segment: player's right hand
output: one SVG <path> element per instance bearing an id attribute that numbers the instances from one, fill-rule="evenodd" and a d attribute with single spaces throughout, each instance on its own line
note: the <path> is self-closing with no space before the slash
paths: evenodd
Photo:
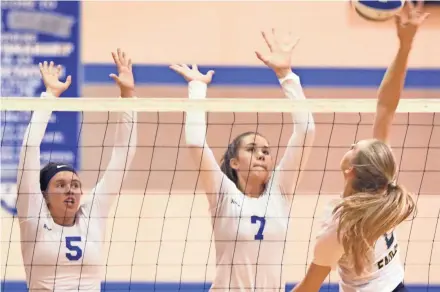
<path id="1" fill-rule="evenodd" d="M 429 13 L 424 12 L 423 1 L 419 0 L 415 6 L 411 1 L 407 1 L 404 7 L 400 13 L 396 15 L 395 20 L 398 35 L 401 45 L 406 46 L 410 46 L 419 28 L 429 16 Z"/>
<path id="2" fill-rule="evenodd" d="M 274 71 L 279 79 L 283 78 L 291 72 L 291 60 L 292 54 L 300 38 L 295 37 L 291 32 L 283 32 L 273 29 L 271 31 L 263 31 L 262 36 L 266 43 L 270 52 L 264 53 L 260 51 L 255 52 L 258 59 L 262 61 L 263 63 Z"/>
<path id="3" fill-rule="evenodd" d="M 121 97 L 125 98 L 126 97 L 134 97 L 135 83 L 132 67 L 132 62 L 128 55 L 125 52 L 118 48 L 116 53 L 112 51 L 112 56 L 115 63 L 117 67 L 118 75 L 112 73 L 110 76 L 117 83 L 120 88 L 121 93 Z"/>
<path id="4" fill-rule="evenodd" d="M 185 64 L 174 64 L 170 66 L 170 70 L 171 69 L 181 75 L 187 82 L 196 81 L 200 81 L 205 83 L 208 84 L 212 81 L 212 78 L 215 72 L 212 70 L 208 71 L 206 74 L 202 74 L 198 69 L 198 66 L 194 63 L 191 68 Z"/>
<path id="5" fill-rule="evenodd" d="M 59 65 L 55 67 L 54 62 L 47 63 L 45 60 L 44 63 L 39 63 L 40 71 L 44 84 L 46 88 L 46 92 L 55 96 L 58 97 L 66 90 L 67 90 L 71 83 L 71 75 L 67 76 L 65 83 L 59 80 L 61 73 L 61 66 Z"/>

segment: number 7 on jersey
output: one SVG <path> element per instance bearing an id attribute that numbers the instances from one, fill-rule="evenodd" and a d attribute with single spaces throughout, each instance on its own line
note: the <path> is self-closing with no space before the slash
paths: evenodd
<path id="1" fill-rule="evenodd" d="M 255 240 L 263 240 L 264 236 L 263 235 L 264 230 L 266 221 L 264 217 L 261 217 L 253 215 L 252 217 L 251 215 L 251 222 L 252 224 L 256 224 L 258 222 L 260 223 L 259 228 L 257 233 L 254 237 Z"/>

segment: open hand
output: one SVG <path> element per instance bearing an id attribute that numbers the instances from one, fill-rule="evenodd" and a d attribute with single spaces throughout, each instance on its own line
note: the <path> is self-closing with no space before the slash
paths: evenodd
<path id="1" fill-rule="evenodd" d="M 117 48 L 117 52 L 112 52 L 112 56 L 117 67 L 118 75 L 114 74 L 110 74 L 110 77 L 115 80 L 120 88 L 121 93 L 121 97 L 133 97 L 134 95 L 135 84 L 132 69 L 132 64 L 131 60 L 126 53 Z"/>
<path id="2" fill-rule="evenodd" d="M 298 38 L 294 37 L 292 33 L 288 32 L 282 33 L 274 29 L 271 30 L 273 31 L 267 32 L 262 31 L 262 35 L 270 51 L 269 53 L 263 53 L 260 51 L 255 52 L 258 59 L 262 61 L 267 66 L 274 70 L 278 78 L 282 78 L 291 72 L 291 59 L 292 53 L 299 40 Z"/>
<path id="3" fill-rule="evenodd" d="M 418 0 L 416 5 L 411 1 L 407 1 L 401 13 L 397 14 L 395 18 L 398 36 L 400 41 L 401 45 L 406 45 L 410 46 L 416 34 L 419 27 L 427 18 L 430 14 L 423 11 L 423 1 Z"/>
<path id="4" fill-rule="evenodd" d="M 55 67 L 54 62 L 51 61 L 48 66 L 47 60 L 43 64 L 39 63 L 40 72 L 47 92 L 57 97 L 58 97 L 66 90 L 67 90 L 71 83 L 71 77 L 70 75 L 67 77 L 65 82 L 60 82 L 59 78 L 61 74 L 61 64 Z"/>
<path id="5" fill-rule="evenodd" d="M 191 68 L 185 64 L 174 64 L 170 66 L 170 70 L 171 69 L 181 75 L 187 82 L 196 81 L 200 81 L 205 83 L 208 84 L 212 81 L 212 78 L 215 72 L 212 70 L 208 71 L 206 74 L 202 74 L 198 69 L 198 66 L 194 63 Z"/>

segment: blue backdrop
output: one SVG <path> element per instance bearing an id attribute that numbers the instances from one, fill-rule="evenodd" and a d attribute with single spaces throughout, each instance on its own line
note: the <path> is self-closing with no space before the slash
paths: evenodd
<path id="1" fill-rule="evenodd" d="M 72 83 L 68 90 L 64 93 L 62 97 L 80 97 L 81 80 L 82 76 L 80 66 L 80 2 L 62 1 L 2 1 L 2 12 L 1 75 L 2 86 L 1 91 L 2 96 L 15 97 L 29 97 L 40 96 L 41 92 L 45 90 L 39 71 L 38 62 L 52 61 L 63 66 L 63 81 L 67 75 L 72 75 Z M 1 112 L 1 173 L 2 197 L 1 206 L 10 212 L 14 214 L 15 196 L 12 188 L 16 182 L 16 176 L 20 149 L 26 128 L 30 119 L 31 112 Z M 72 164 L 75 168 L 79 169 L 78 137 L 79 127 L 79 113 L 67 112 L 54 112 L 47 129 L 46 135 L 41 146 L 41 162 L 56 161 Z"/>

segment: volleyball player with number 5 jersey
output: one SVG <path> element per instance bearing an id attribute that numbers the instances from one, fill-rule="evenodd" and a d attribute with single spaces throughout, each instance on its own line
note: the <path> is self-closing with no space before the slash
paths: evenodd
<path id="1" fill-rule="evenodd" d="M 120 191 L 125 172 L 133 159 L 137 139 L 136 112 L 120 113 L 115 136 L 115 143 L 110 161 L 104 174 L 91 193 L 92 198 L 81 201 L 83 193 L 80 179 L 75 169 L 62 162 L 58 163 L 50 162 L 40 170 L 40 145 L 51 116 L 51 111 L 34 111 L 29 125 L 26 131 L 20 156 L 18 179 L 18 189 L 17 208 L 20 227 L 22 256 L 25 268 L 28 291 L 100 291 L 103 262 L 103 250 L 108 213 Z M 114 74 L 109 75 L 118 83 L 122 98 L 132 98 L 134 93 L 134 82 L 131 61 L 125 53 L 118 50 L 117 54 L 112 54 L 118 70 L 118 76 Z M 70 76 L 63 82 L 59 81 L 61 66 L 55 67 L 53 63 L 44 62 L 40 68 L 46 91 L 41 98 L 54 99 L 60 96 L 70 85 Z"/>
<path id="2" fill-rule="evenodd" d="M 209 204 L 214 232 L 216 253 L 216 274 L 210 291 L 285 291 L 285 284 L 282 278 L 282 264 L 291 203 L 295 187 L 299 180 L 299 168 L 305 164 L 309 155 L 309 149 L 302 146 L 312 144 L 314 137 L 314 122 L 311 112 L 296 112 L 292 114 L 294 124 L 293 131 L 284 154 L 278 166 L 273 170 L 274 163 L 268 142 L 261 134 L 253 132 L 244 133 L 233 139 L 224 155 L 220 166 L 206 142 L 206 132 L 205 111 L 188 111 L 186 117 L 185 132 L 187 144 L 190 148 L 193 159 L 200 168 L 200 176 Z M 282 34 L 274 30 L 262 34 L 270 50 L 268 54 L 257 52 L 257 57 L 275 72 L 287 97 L 298 100 L 305 99 L 299 77 L 291 71 L 291 54 L 297 42 L 290 33 Z M 206 97 L 207 84 L 211 82 L 214 72 L 210 71 L 205 75 L 199 72 L 195 64 L 191 69 L 185 65 L 171 65 L 173 70 L 182 75 L 189 83 L 189 99 L 202 99 Z"/>
<path id="3" fill-rule="evenodd" d="M 421 1 L 415 6 L 408 0 L 404 13 L 396 18 L 397 33 L 400 43 L 398 53 L 385 75 L 379 90 L 376 113 L 373 128 L 373 139 L 360 141 L 352 146 L 341 161 L 341 167 L 345 180 L 345 187 L 342 197 L 333 209 L 331 216 L 326 220 L 315 244 L 313 260 L 303 280 L 293 291 L 300 292 L 317 292 L 333 267 L 338 266 L 340 281 L 340 291 L 347 292 L 400 292 L 407 291 L 403 284 L 404 276 L 404 269 L 399 256 L 400 249 L 395 228 L 412 214 L 416 207 L 412 197 L 402 185 L 395 184 L 397 165 L 388 142 L 393 119 L 404 85 L 408 59 L 417 30 L 429 14 L 423 12 Z"/>

